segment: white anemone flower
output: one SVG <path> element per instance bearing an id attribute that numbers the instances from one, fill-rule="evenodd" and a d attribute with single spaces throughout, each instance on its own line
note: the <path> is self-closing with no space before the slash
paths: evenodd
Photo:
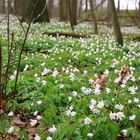
<path id="1" fill-rule="evenodd" d="M 103 101 L 99 101 L 97 105 L 98 108 L 103 108 L 104 106 L 104 101 L 102 100 Z"/>
<path id="2" fill-rule="evenodd" d="M 40 136 L 37 134 L 36 133 L 34 140 L 41 140 Z"/>
<path id="3" fill-rule="evenodd" d="M 12 117 L 14 114 L 11 110 L 8 114 L 9 117 Z"/>
<path id="4" fill-rule="evenodd" d="M 88 133 L 87 136 L 91 138 L 93 137 L 93 133 Z"/>
<path id="5" fill-rule="evenodd" d="M 38 123 L 37 120 L 31 119 L 30 118 L 30 123 L 31 127 L 33 127 Z"/>
<path id="6" fill-rule="evenodd" d="M 55 125 L 54 125 L 47 130 L 51 133 L 53 133 L 57 131 L 57 127 L 56 129 Z"/>
<path id="7" fill-rule="evenodd" d="M 115 107 L 115 108 L 119 110 L 123 110 L 124 108 L 124 106 L 120 104 L 116 104 Z"/>
<path id="8" fill-rule="evenodd" d="M 93 121 L 89 118 L 87 116 L 84 120 L 84 124 L 87 125 L 91 123 Z"/>
<path id="9" fill-rule="evenodd" d="M 48 140 L 52 140 L 52 137 L 49 136 L 45 139 Z"/>
<path id="10" fill-rule="evenodd" d="M 128 130 L 124 129 L 121 131 L 124 136 L 128 135 L 127 134 L 127 131 Z"/>
<path id="11" fill-rule="evenodd" d="M 129 120 L 133 121 L 134 119 L 135 121 L 136 115 L 133 114 L 132 116 L 129 116 Z"/>
<path id="12" fill-rule="evenodd" d="M 8 129 L 7 133 L 10 134 L 12 134 L 14 131 L 14 126 L 10 126 Z"/>

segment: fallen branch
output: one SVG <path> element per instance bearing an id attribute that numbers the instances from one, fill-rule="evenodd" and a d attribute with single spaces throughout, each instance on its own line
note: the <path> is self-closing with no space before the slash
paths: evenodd
<path id="1" fill-rule="evenodd" d="M 62 36 L 69 37 L 78 38 L 90 38 L 94 36 L 98 36 L 93 34 L 87 35 L 81 35 L 69 32 L 43 32 L 42 35 L 48 34 L 46 35 L 55 37 Z"/>
<path id="2" fill-rule="evenodd" d="M 140 34 L 131 34 L 127 35 L 128 34 L 125 35 L 128 40 L 139 41 L 140 41 Z"/>

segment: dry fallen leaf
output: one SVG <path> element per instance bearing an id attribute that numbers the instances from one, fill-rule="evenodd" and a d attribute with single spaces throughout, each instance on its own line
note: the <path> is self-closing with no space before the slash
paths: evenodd
<path id="1" fill-rule="evenodd" d="M 124 64 L 126 65 L 123 65 L 121 69 L 118 73 L 121 78 L 121 83 L 127 75 L 130 70 L 128 65 Z"/>
<path id="2" fill-rule="evenodd" d="M 114 94 L 118 94 L 118 90 L 114 89 L 113 92 Z"/>
<path id="3" fill-rule="evenodd" d="M 93 85 L 93 86 L 98 85 L 96 84 L 100 85 L 101 89 L 103 87 L 105 83 L 108 79 L 108 75 L 103 75 L 99 76 L 96 76 L 98 77 L 94 80 Z"/>
<path id="4" fill-rule="evenodd" d="M 26 123 L 20 120 L 21 119 L 17 116 L 14 116 L 11 122 L 12 125 L 17 125 L 22 128 L 24 128 L 26 125 Z"/>
<path id="5" fill-rule="evenodd" d="M 4 110 L 5 110 L 6 106 L 6 100 L 0 100 L 0 108 Z"/>
<path id="6" fill-rule="evenodd" d="M 2 109 L 0 109 L 0 115 L 4 113 L 4 110 Z"/>

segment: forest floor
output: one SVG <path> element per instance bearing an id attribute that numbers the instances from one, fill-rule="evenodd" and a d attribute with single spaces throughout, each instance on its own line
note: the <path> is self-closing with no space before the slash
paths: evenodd
<path id="1" fill-rule="evenodd" d="M 43 32 L 72 32 L 69 24 L 61 23 L 60 22 L 54 23 L 48 24 L 34 24 L 32 25 L 24 48 L 23 57 L 20 67 L 20 72 L 17 89 L 18 93 L 13 97 L 11 94 L 14 85 L 17 66 L 17 62 L 13 63 L 10 68 L 8 87 L 7 92 L 8 100 L 6 100 L 6 106 L 4 109 L 1 104 L 0 115 L 0 140 L 41 140 L 88 140 L 92 139 L 99 140 L 140 140 L 140 58 L 140 42 L 124 39 L 124 46 L 119 46 L 112 37 L 112 31 L 104 27 L 100 27 L 100 35 L 87 38 L 77 38 L 61 36 L 49 36 Z M 14 33 L 14 42 L 12 56 L 11 56 L 13 60 L 18 58 L 21 47 L 24 37 L 24 31 L 18 23 L 16 19 L 12 19 L 10 23 L 10 33 Z M 0 25 L 0 39 L 2 44 L 3 56 L 3 65 L 5 65 L 7 61 L 7 47 L 6 22 L 2 22 Z M 75 27 L 75 34 L 85 35 L 93 34 L 93 30 L 91 25 L 81 24 Z M 132 32 L 139 33 L 137 29 L 134 32 L 135 26 L 128 33 Z M 26 31 L 28 25 L 24 22 L 23 26 Z"/>

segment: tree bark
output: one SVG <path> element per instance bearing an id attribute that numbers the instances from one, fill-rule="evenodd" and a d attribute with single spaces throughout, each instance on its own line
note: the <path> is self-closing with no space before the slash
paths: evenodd
<path id="1" fill-rule="evenodd" d="M 121 45 L 123 45 L 123 39 L 122 34 L 120 29 L 119 20 L 118 22 L 117 12 L 115 6 L 114 0 L 109 0 L 110 4 L 111 11 L 112 15 L 112 19 L 114 31 L 115 36 L 116 40 L 117 43 Z"/>
<path id="2" fill-rule="evenodd" d="M 78 15 L 79 19 L 81 17 L 82 7 L 83 0 L 80 0 L 79 8 Z"/>
<path id="3" fill-rule="evenodd" d="M 109 0 L 107 0 L 107 27 L 111 28 L 111 18 L 110 20 L 111 15 L 110 4 Z"/>
<path id="4" fill-rule="evenodd" d="M 2 77 L 2 50 L 1 39 L 0 41 L 0 105 L 1 107 L 1 102 L 4 96 L 3 92 L 3 88 Z"/>
<path id="5" fill-rule="evenodd" d="M 0 86 L 1 88 L 2 75 L 2 50 L 1 41 L 0 43 Z M 0 91 L 1 91 L 1 90 L 0 89 Z"/>
<path id="6" fill-rule="evenodd" d="M 88 0 L 85 0 L 85 13 L 88 9 Z"/>
<path id="7" fill-rule="evenodd" d="M 5 0 L 2 0 L 2 13 L 5 13 L 6 11 L 5 4 Z"/>
<path id="8" fill-rule="evenodd" d="M 59 20 L 62 21 L 67 21 L 69 18 L 69 1 L 67 0 L 59 0 L 59 8 L 60 6 L 59 15 Z"/>
<path id="9" fill-rule="evenodd" d="M 50 17 L 52 17 L 52 12 L 54 1 L 55 0 L 49 0 L 48 3 L 48 12 Z"/>
<path id="10" fill-rule="evenodd" d="M 120 0 L 118 0 L 117 12 L 119 13 L 120 11 Z"/>
<path id="11" fill-rule="evenodd" d="M 62 36 L 68 37 L 79 38 L 91 38 L 91 35 L 80 35 L 73 32 L 45 32 L 41 33 L 44 35 L 45 34 L 50 35 L 55 37 Z M 92 34 L 92 36 L 93 36 L 93 35 Z"/>
<path id="12" fill-rule="evenodd" d="M 73 28 L 76 24 L 77 26 L 77 0 L 69 0 L 69 7 L 70 19 L 71 25 Z"/>
<path id="13" fill-rule="evenodd" d="M 5 1 L 6 0 L 0 0 L 0 14 L 4 14 L 6 12 Z"/>
<path id="14" fill-rule="evenodd" d="M 139 14 L 140 12 L 140 0 L 139 1 L 138 6 L 139 4 L 138 10 L 139 8 Z"/>
<path id="15" fill-rule="evenodd" d="M 90 4 L 90 9 L 93 25 L 94 23 L 93 29 L 94 27 L 94 33 L 97 34 L 98 34 L 98 28 L 96 16 L 94 11 L 93 4 L 93 0 L 89 0 Z"/>
<path id="16" fill-rule="evenodd" d="M 38 22 L 41 23 L 46 22 L 50 22 L 49 13 L 48 15 L 48 10 L 46 2 L 46 0 L 37 0 L 39 1 L 35 0 L 30 0 L 28 4 L 27 10 L 26 11 L 24 16 L 23 14 L 22 21 L 29 22 L 31 15 L 31 14 L 33 10 L 35 5 L 35 8 L 34 13 L 32 18 L 33 22 L 34 23 Z"/>

